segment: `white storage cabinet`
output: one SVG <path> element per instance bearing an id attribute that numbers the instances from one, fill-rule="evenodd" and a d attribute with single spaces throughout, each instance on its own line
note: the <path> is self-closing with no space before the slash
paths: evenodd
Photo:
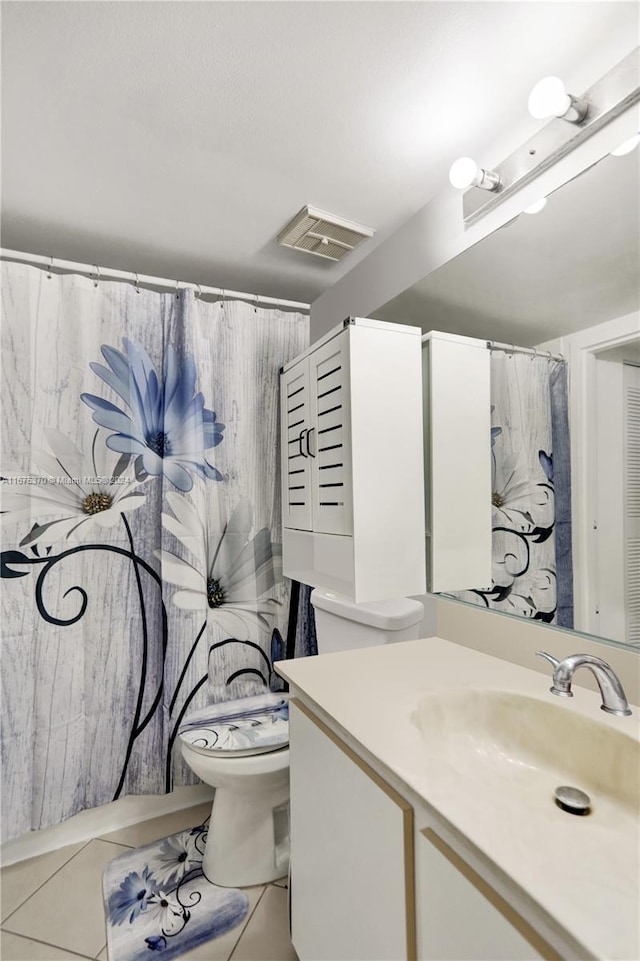
<path id="1" fill-rule="evenodd" d="M 419 328 L 353 317 L 337 327 L 283 369 L 281 376 L 281 425 L 283 536 L 283 574 L 308 585 L 328 588 L 360 602 L 420 594 L 425 590 L 423 447 L 421 332 Z"/>
<path id="2" fill-rule="evenodd" d="M 427 580 L 428 590 L 435 593 L 489 588 L 491 584 L 492 512 L 490 356 L 486 341 L 447 333 L 433 331 L 423 335 L 423 389 L 425 436 L 424 453 Z"/>

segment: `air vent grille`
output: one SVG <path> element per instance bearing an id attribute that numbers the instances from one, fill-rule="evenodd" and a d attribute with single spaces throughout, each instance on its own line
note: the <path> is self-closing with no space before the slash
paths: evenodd
<path id="1" fill-rule="evenodd" d="M 363 241 L 373 236 L 374 232 L 371 228 L 347 221 L 342 218 L 311 207 L 305 206 L 284 229 L 277 238 L 279 244 L 290 247 L 335 261 L 339 261 Z"/>

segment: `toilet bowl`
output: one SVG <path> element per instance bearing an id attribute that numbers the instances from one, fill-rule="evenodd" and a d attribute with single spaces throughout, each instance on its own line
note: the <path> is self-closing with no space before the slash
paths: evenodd
<path id="1" fill-rule="evenodd" d="M 287 875 L 289 856 L 288 801 L 289 793 L 288 705 L 286 696 L 281 694 L 265 694 L 207 706 L 186 716 L 178 731 L 183 758 L 200 779 L 215 788 L 215 792 L 203 863 L 204 876 L 211 882 L 221 886 L 240 887 L 267 883 Z"/>

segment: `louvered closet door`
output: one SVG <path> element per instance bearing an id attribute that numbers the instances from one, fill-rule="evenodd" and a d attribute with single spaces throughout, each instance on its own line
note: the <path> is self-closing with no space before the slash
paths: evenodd
<path id="1" fill-rule="evenodd" d="M 285 527 L 303 530 L 311 530 L 312 520 L 311 479 L 311 459 L 307 450 L 307 441 L 310 419 L 309 367 L 308 360 L 304 359 L 281 375 L 283 494 L 283 523 Z"/>
<path id="2" fill-rule="evenodd" d="M 312 474 L 313 530 L 318 533 L 351 534 L 352 528 L 350 415 L 348 386 L 349 350 L 348 332 L 346 330 L 309 355 L 313 429 L 310 437 L 309 449 L 313 459 Z"/>
<path id="3" fill-rule="evenodd" d="M 626 637 L 627 643 L 640 645 L 640 368 L 624 364 L 624 460 L 625 566 L 626 598 Z"/>

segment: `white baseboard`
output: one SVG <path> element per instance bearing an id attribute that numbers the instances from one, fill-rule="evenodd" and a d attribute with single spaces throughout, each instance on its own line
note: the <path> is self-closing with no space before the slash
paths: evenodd
<path id="1" fill-rule="evenodd" d="M 137 823 L 213 800 L 213 789 L 207 785 L 200 784 L 195 786 L 178 787 L 173 792 L 159 796 L 129 796 L 99 807 L 83 811 L 61 824 L 37 831 L 30 832 L 3 845 L 0 851 L 0 862 L 2 867 L 55 850 L 66 845 L 86 841 Z"/>

